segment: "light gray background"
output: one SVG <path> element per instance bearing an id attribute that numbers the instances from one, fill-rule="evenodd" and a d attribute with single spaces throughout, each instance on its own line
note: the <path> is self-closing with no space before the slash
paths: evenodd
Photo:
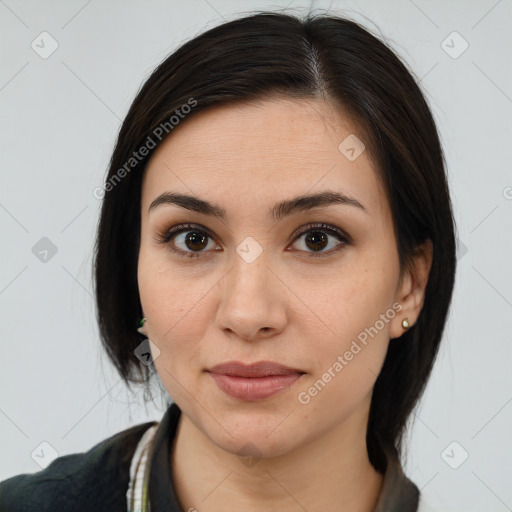
<path id="1" fill-rule="evenodd" d="M 299 14 L 308 11 L 309 2 L 159 1 L 24 1 L 0 0 L 1 66 L 0 76 L 2 185 L 0 191 L 1 250 L 0 298 L 2 337 L 0 430 L 0 479 L 41 469 L 33 459 L 48 463 L 53 456 L 86 450 L 101 440 L 132 425 L 162 417 L 162 406 L 144 408 L 141 394 L 130 395 L 100 350 L 90 276 L 94 234 L 100 205 L 91 192 L 102 183 L 119 125 L 143 80 L 166 55 L 189 38 L 243 11 L 288 8 Z M 398 0 L 313 2 L 313 8 L 347 15 L 376 31 L 373 21 L 421 80 L 438 123 L 446 153 L 460 242 L 459 263 L 453 307 L 439 359 L 410 434 L 406 471 L 438 511 L 503 511 L 512 509 L 510 428 L 512 423 L 512 310 L 512 273 L 510 265 L 512 222 L 511 142 L 512 138 L 512 81 L 510 63 L 512 35 L 511 0 L 452 1 Z M 44 60 L 30 45 L 39 44 L 44 30 L 59 43 L 56 51 Z M 31 250 L 43 236 L 49 238 L 58 250 L 43 263 Z M 467 41 L 469 48 L 454 59 Z"/>

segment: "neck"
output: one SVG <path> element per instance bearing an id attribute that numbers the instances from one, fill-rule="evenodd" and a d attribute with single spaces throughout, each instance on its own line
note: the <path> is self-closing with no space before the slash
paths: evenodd
<path id="1" fill-rule="evenodd" d="M 229 509 L 247 512 L 266 510 L 277 510 L 283 512 L 303 510 L 329 512 L 373 512 L 382 486 L 383 476 L 374 469 L 368 458 L 366 446 L 366 418 L 352 418 L 352 425 L 342 425 L 309 443 L 280 456 L 259 459 L 244 465 L 237 455 L 226 451 L 215 444 L 182 413 L 180 418 L 171 452 L 171 467 L 176 494 L 184 510 L 197 510 L 203 512 L 225 511 L 228 503 Z M 359 428 L 354 428 L 354 422 L 360 423 Z"/>

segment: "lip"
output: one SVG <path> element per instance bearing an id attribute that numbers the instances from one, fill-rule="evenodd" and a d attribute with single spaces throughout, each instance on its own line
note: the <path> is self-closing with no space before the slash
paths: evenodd
<path id="1" fill-rule="evenodd" d="M 219 388 L 228 395 L 234 398 L 249 401 L 261 400 L 270 397 L 287 389 L 295 383 L 305 372 L 298 369 L 292 368 L 268 361 L 261 361 L 250 364 L 246 364 L 236 361 L 230 361 L 215 366 L 207 370 Z"/>

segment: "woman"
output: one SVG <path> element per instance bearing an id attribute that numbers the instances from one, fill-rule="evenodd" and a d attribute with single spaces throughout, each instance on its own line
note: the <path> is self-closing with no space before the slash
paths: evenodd
<path id="1" fill-rule="evenodd" d="M 160 423 L 150 422 L 120 432 L 83 453 L 60 457 L 40 473 L 14 476 L 0 484 L 1 510 L 88 510 L 215 511 L 222 510 L 418 511 L 423 507 L 418 487 L 404 475 L 400 461 L 402 439 L 407 420 L 425 388 L 440 343 L 452 295 L 455 271 L 455 234 L 442 151 L 434 121 L 422 93 L 402 62 L 386 45 L 356 23 L 334 16 L 297 17 L 263 12 L 222 24 L 187 42 L 159 65 L 138 93 L 122 125 L 106 179 L 95 253 L 95 277 L 98 318 L 104 347 L 127 384 L 159 379 L 173 400 Z"/>

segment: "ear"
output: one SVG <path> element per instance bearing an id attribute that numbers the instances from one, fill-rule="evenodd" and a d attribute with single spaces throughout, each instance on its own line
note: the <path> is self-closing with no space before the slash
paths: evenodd
<path id="1" fill-rule="evenodd" d="M 401 337 L 407 329 L 402 326 L 402 321 L 407 319 L 409 324 L 409 328 L 415 324 L 420 313 L 424 302 L 425 292 L 431 267 L 433 255 L 433 243 L 428 239 L 416 248 L 410 268 L 405 270 L 398 287 L 395 300 L 403 307 L 391 322 L 390 333 L 390 339 Z"/>

